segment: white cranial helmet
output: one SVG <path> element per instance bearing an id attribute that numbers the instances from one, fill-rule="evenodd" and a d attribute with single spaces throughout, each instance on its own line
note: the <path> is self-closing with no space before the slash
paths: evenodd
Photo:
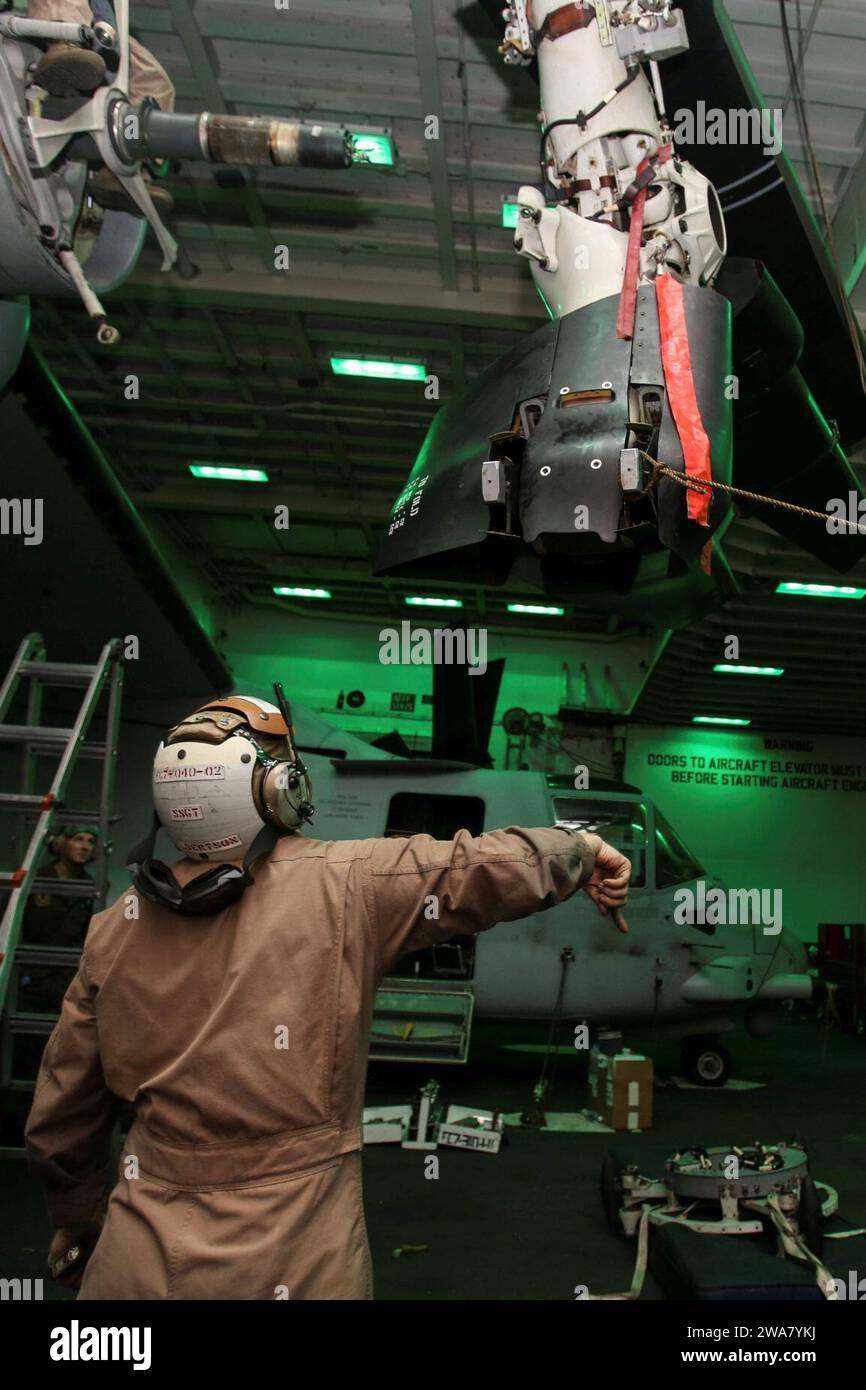
<path id="1" fill-rule="evenodd" d="M 306 769 L 295 751 L 291 726 L 279 708 L 254 697 L 230 696 L 207 703 L 171 729 L 156 751 L 153 774 L 153 800 L 160 822 L 178 850 L 191 859 L 212 861 L 241 860 L 265 824 L 279 831 L 293 831 L 312 814 L 311 789 Z"/>

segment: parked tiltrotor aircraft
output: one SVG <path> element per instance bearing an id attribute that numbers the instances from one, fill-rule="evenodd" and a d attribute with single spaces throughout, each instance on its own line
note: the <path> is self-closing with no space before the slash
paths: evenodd
<path id="1" fill-rule="evenodd" d="M 473 1016 L 527 1021 L 552 1017 L 563 985 L 561 1019 L 645 1031 L 682 1039 L 685 1073 L 706 1086 L 724 1083 L 731 1060 L 716 1036 L 743 1024 L 754 1037 L 771 1030 L 773 1011 L 781 1001 L 811 996 L 804 944 L 785 927 L 753 925 L 679 925 L 681 890 L 704 882 L 706 894 L 721 882 L 706 872 L 656 805 L 635 787 L 598 778 L 588 790 L 574 790 L 573 777 L 481 769 L 468 763 L 391 755 L 295 706 L 299 742 L 312 779 L 316 814 L 308 833 L 328 840 L 423 832 L 446 839 L 464 827 L 475 833 L 511 825 L 540 826 L 563 822 L 598 833 L 622 849 L 634 863 L 633 883 L 626 915 L 631 931 L 621 936 L 583 893 L 543 913 L 404 958 L 379 992 L 371 1052 L 374 1058 L 465 1061 Z"/>

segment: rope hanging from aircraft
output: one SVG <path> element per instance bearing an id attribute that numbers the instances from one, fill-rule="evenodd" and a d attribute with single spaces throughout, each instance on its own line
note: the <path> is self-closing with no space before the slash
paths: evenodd
<path id="1" fill-rule="evenodd" d="M 723 492 L 735 497 L 791 512 L 818 520 L 826 524 L 829 515 L 825 512 L 811 509 L 779 499 L 758 494 L 716 481 L 705 480 L 697 481 L 691 479 L 667 465 L 658 461 L 644 451 L 640 451 L 641 455 L 650 465 L 654 473 L 641 495 L 646 495 L 656 488 L 661 477 L 668 477 L 687 489 L 703 493 L 709 490 Z M 866 524 L 839 520 L 839 523 L 860 534 L 866 533 Z"/>

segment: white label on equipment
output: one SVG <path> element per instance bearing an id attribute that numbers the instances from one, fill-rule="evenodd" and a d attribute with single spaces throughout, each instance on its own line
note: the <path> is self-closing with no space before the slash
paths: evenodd
<path id="1" fill-rule="evenodd" d="M 193 843 L 184 842 L 184 847 L 187 852 L 194 853 L 213 852 L 238 846 L 242 843 L 241 839 L 238 835 L 234 834 L 221 839 L 207 842 Z"/>
<path id="2" fill-rule="evenodd" d="M 467 1149 L 498 1152 L 501 1136 L 498 1132 L 485 1134 L 477 1132 L 458 1133 L 452 1128 L 442 1126 L 439 1132 L 439 1143 L 445 1146 L 466 1148 Z"/>
<path id="3" fill-rule="evenodd" d="M 607 5 L 607 0 L 594 0 L 594 5 L 599 32 L 600 43 L 604 46 L 610 46 L 613 41 L 610 28 Z"/>
<path id="4" fill-rule="evenodd" d="M 628 1082 L 628 1098 L 627 1103 L 629 1108 L 639 1106 L 640 1092 L 639 1082 L 635 1081 Z"/>
<path id="5" fill-rule="evenodd" d="M 221 779 L 225 776 L 225 765 L 189 765 L 183 764 L 176 767 L 165 768 L 157 770 L 154 777 L 155 782 Z"/>
<path id="6" fill-rule="evenodd" d="M 203 820 L 203 808 L 199 805 L 189 805 L 180 807 L 173 807 L 169 809 L 170 818 L 175 821 L 199 820 Z"/>

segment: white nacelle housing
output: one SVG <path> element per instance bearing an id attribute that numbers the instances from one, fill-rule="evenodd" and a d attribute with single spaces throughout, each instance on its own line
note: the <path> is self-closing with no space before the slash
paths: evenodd
<path id="1" fill-rule="evenodd" d="M 555 317 L 621 292 L 626 269 L 628 213 L 633 205 L 633 185 L 643 162 L 667 147 L 673 155 L 658 162 L 646 195 L 640 281 L 653 280 L 661 268 L 697 285 L 711 284 L 727 252 L 724 222 L 717 195 L 706 177 L 677 157 L 662 105 L 661 87 L 652 53 L 665 57 L 687 45 L 683 16 L 666 0 L 608 0 L 607 5 L 575 5 L 580 26 L 554 37 L 541 32 L 549 15 L 562 9 L 560 0 L 534 0 L 529 11 L 525 0 L 516 0 L 507 14 L 505 54 L 507 61 L 530 61 L 534 49 L 525 47 L 530 34 L 538 59 L 545 140 L 545 176 L 556 192 L 557 203 L 551 208 L 538 188 L 522 187 L 515 248 L 532 262 L 533 281 Z M 636 54 L 652 63 L 653 84 L 648 80 Z"/>

